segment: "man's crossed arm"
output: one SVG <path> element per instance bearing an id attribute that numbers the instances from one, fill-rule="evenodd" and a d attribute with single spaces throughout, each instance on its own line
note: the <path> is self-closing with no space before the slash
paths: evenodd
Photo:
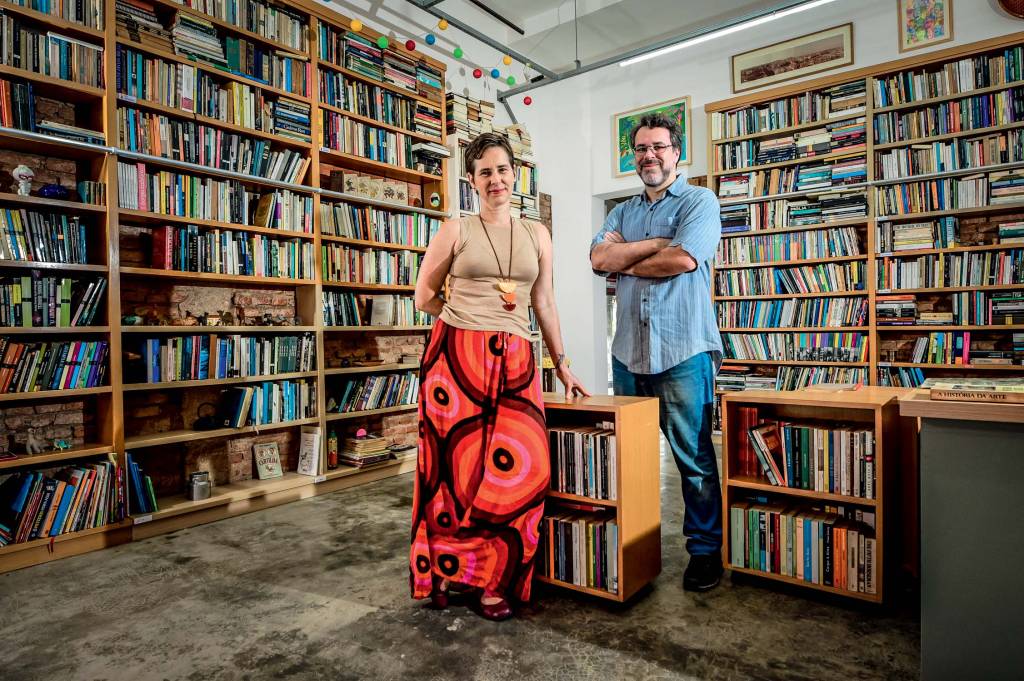
<path id="1" fill-rule="evenodd" d="M 670 246 L 671 240 L 664 238 L 647 239 L 633 242 L 626 242 L 620 232 L 610 231 L 605 234 L 603 242 L 594 247 L 591 253 L 592 268 L 602 272 L 615 272 L 644 278 L 665 278 L 692 271 L 698 267 L 694 258 L 680 246 Z"/>

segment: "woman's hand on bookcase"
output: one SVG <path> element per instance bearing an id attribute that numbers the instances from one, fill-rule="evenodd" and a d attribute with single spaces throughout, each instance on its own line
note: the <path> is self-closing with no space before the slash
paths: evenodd
<path id="1" fill-rule="evenodd" d="M 566 364 L 562 363 L 556 370 L 557 377 L 564 384 L 566 397 L 570 398 L 579 397 L 589 397 L 590 393 L 585 389 Z"/>

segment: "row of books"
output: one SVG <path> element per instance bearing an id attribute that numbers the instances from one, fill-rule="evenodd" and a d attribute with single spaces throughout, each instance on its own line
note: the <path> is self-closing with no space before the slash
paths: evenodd
<path id="1" fill-rule="evenodd" d="M 392 126 L 399 127 L 412 132 L 440 137 L 440 117 L 437 111 L 414 100 L 379 86 L 352 79 L 343 74 L 331 71 L 321 70 L 319 74 L 320 98 L 322 103 L 342 109 Z"/>
<path id="2" fill-rule="evenodd" d="M 541 533 L 536 564 L 539 574 L 553 579 L 583 587 L 605 591 L 615 594 L 619 591 L 618 541 L 619 531 L 615 518 L 604 509 L 582 505 L 563 504 L 556 510 L 548 510 L 541 523 Z M 603 510 L 606 515 L 598 515 Z"/>
<path id="3" fill-rule="evenodd" d="M 513 190 L 522 194 L 531 196 L 535 196 L 537 192 L 537 185 L 536 178 L 537 170 L 535 166 L 520 164 L 516 168 L 516 178 Z"/>
<path id="4" fill-rule="evenodd" d="M 864 290 L 866 281 L 865 263 L 861 261 L 839 263 L 831 262 L 810 266 L 727 270 L 715 271 L 716 295 L 734 296 L 821 293 Z"/>
<path id="5" fill-rule="evenodd" d="M 405 168 L 413 168 L 415 164 L 412 150 L 413 140 L 408 135 L 372 126 L 331 111 L 322 111 L 322 144 L 324 148 L 338 151 Z"/>
<path id="6" fill-rule="evenodd" d="M 300 379 L 292 380 L 266 381 L 258 384 L 234 387 L 222 391 L 217 408 L 217 420 L 225 427 L 237 428 L 272 424 L 317 417 L 317 391 L 316 380 Z"/>
<path id="7" fill-rule="evenodd" d="M 749 197 L 761 197 L 793 192 L 808 192 L 842 187 L 846 185 L 862 183 L 867 179 L 866 161 L 863 156 L 812 164 L 807 164 L 729 175 L 721 177 L 718 189 L 719 198 Z"/>
<path id="8" fill-rule="evenodd" d="M 87 233 L 90 229 L 77 217 L 59 213 L 45 213 L 33 210 L 2 208 L 0 212 L 0 227 L 4 231 L 0 237 L 0 260 L 78 264 L 87 264 Z"/>
<path id="9" fill-rule="evenodd" d="M 165 225 L 153 229 L 152 268 L 178 271 L 300 279 L 313 279 L 315 275 L 314 245 L 307 240 L 293 239 L 288 240 L 273 238 L 261 233 L 215 229 L 201 229 L 195 225 L 183 226 Z"/>
<path id="10" fill-rule="evenodd" d="M 7 327 L 40 328 L 64 328 L 91 325 L 103 303 L 107 280 L 102 278 L 88 280 L 42 276 L 39 271 L 33 271 L 28 276 L 0 278 L 0 326 Z"/>
<path id="11" fill-rule="evenodd" d="M 882 254 L 923 249 L 956 247 L 960 244 L 959 221 L 956 216 L 948 216 L 929 221 L 900 223 L 878 222 L 876 226 L 876 247 L 878 252 Z"/>
<path id="12" fill-rule="evenodd" d="M 721 334 L 726 358 L 742 360 L 844 362 L 867 362 L 868 338 L 867 333 L 853 332 L 832 333 L 828 332 L 805 332 L 803 333 L 768 333 L 748 334 L 726 333 Z"/>
<path id="13" fill-rule="evenodd" d="M 899 387 L 918 387 L 924 382 L 925 378 L 922 369 L 915 367 L 879 367 L 876 374 L 876 384 L 880 386 Z"/>
<path id="14" fill-rule="evenodd" d="M 841 367 L 820 365 L 818 366 L 780 366 L 776 375 L 776 390 L 797 390 L 813 385 L 828 383 L 850 384 L 854 385 L 867 383 L 867 369 L 859 367 Z"/>
<path id="15" fill-rule="evenodd" d="M 877 295 L 876 300 L 876 323 L 881 326 L 890 325 L 909 325 L 916 324 L 918 314 L 916 297 L 912 295 Z"/>
<path id="16" fill-rule="evenodd" d="M 103 206 L 107 204 L 106 187 L 106 183 L 88 180 L 82 180 L 77 182 L 76 188 L 79 200 L 84 203 Z"/>
<path id="17" fill-rule="evenodd" d="M 255 176 L 294 184 L 300 180 L 309 164 L 309 157 L 291 149 L 275 149 L 270 141 L 254 138 L 187 120 L 172 119 L 165 115 L 118 107 L 118 146 L 127 150 Z"/>
<path id="18" fill-rule="evenodd" d="M 105 144 L 105 138 L 102 132 L 47 119 L 37 120 L 35 96 L 32 83 L 0 79 L 0 126 L 33 132 L 91 144 Z"/>
<path id="19" fill-rule="evenodd" d="M 306 51 L 308 44 L 308 27 L 306 18 L 281 6 L 258 0 L 238 0 L 231 2 L 220 0 L 174 0 L 184 7 L 210 15 L 220 20 L 300 52 Z"/>
<path id="20" fill-rule="evenodd" d="M 30 342 L 18 342 L 9 337 L 0 337 L 0 393 L 19 393 L 49 390 L 65 390 L 97 387 L 103 385 L 107 371 L 106 363 L 109 344 L 105 341 Z"/>
<path id="21" fill-rule="evenodd" d="M 867 499 L 876 498 L 875 443 L 873 429 L 855 424 L 821 424 L 813 422 L 802 423 L 761 417 L 756 407 L 741 407 L 737 410 L 740 432 L 737 463 L 739 475 L 763 478 L 773 485 Z"/>
<path id="22" fill-rule="evenodd" d="M 816 198 L 810 198 L 795 200 L 779 200 L 725 205 L 721 207 L 722 234 L 750 231 L 766 231 L 826 223 L 838 220 L 846 220 L 867 217 L 867 196 L 862 192 L 847 192 Z"/>
<path id="23" fill-rule="evenodd" d="M 354 248 L 334 243 L 321 245 L 323 274 L 324 281 L 339 282 L 353 282 L 377 284 L 413 285 L 417 278 L 422 254 L 409 251 L 392 251 Z"/>
<path id="24" fill-rule="evenodd" d="M 774 300 L 721 301 L 717 303 L 718 326 L 729 328 L 756 328 L 827 327 L 857 327 L 866 324 L 868 317 L 868 300 L 863 297 L 809 298 Z"/>
<path id="25" fill-rule="evenodd" d="M 411 371 L 397 373 L 369 375 L 348 380 L 337 391 L 337 401 L 332 396 L 327 406 L 328 412 L 347 413 L 415 404 L 419 388 L 419 373 Z"/>
<path id="26" fill-rule="evenodd" d="M 879 217 L 898 215 L 911 215 L 916 213 L 981 207 L 1024 200 L 1024 176 L 1018 177 L 1010 174 L 996 172 L 988 175 L 980 174 L 958 177 L 893 184 L 876 188 L 876 213 Z"/>
<path id="27" fill-rule="evenodd" d="M 996 86 L 1024 79 L 1024 53 L 1021 46 L 1014 46 L 995 52 L 987 53 L 913 70 L 905 71 L 888 76 L 876 78 L 873 83 L 876 107 L 885 107 L 927 99 L 971 92 L 978 89 Z"/>
<path id="28" fill-rule="evenodd" d="M 775 390 L 776 379 L 774 375 L 759 374 L 749 366 L 733 364 L 723 364 L 716 376 L 716 389 L 726 391 L 759 390 Z"/>
<path id="29" fill-rule="evenodd" d="M 0 485 L 0 546 L 40 539 L 99 527 L 122 520 L 125 516 L 125 500 L 123 494 L 121 470 L 111 460 L 79 465 L 44 471 L 40 470 L 20 471 L 8 476 Z"/>
<path id="30" fill-rule="evenodd" d="M 38 12 L 91 28 L 103 29 L 104 9 L 104 3 L 99 0 L 87 0 L 72 2 L 62 2 L 58 0 L 6 0 L 12 4 L 32 9 Z"/>
<path id="31" fill-rule="evenodd" d="M 749 236 L 727 239 L 720 241 L 715 260 L 716 266 L 801 259 L 828 258 L 862 255 L 860 233 L 855 227 L 842 227 L 840 228 L 792 232 L 770 235 Z"/>
<path id="32" fill-rule="evenodd" d="M 420 326 L 432 324 L 432 316 L 415 308 L 413 298 L 409 296 L 385 295 L 359 296 L 350 292 L 334 291 L 323 291 L 323 317 L 325 326 Z"/>
<path id="33" fill-rule="evenodd" d="M 884 258 L 878 263 L 877 286 L 879 290 L 897 290 L 902 289 L 1022 284 L 1024 280 L 1024 248 L 1012 248 L 1004 251 L 983 251 L 924 255 L 912 259 Z"/>
<path id="34" fill-rule="evenodd" d="M 1024 130 L 1018 129 L 971 139 L 962 138 L 928 144 L 915 144 L 908 147 L 892 149 L 876 155 L 875 179 L 888 180 L 909 178 L 915 175 L 928 174 L 976 168 L 1024 161 Z"/>
<path id="35" fill-rule="evenodd" d="M 333 191 L 341 192 L 370 199 L 384 201 L 416 207 L 423 207 L 423 197 L 421 185 L 415 182 L 408 182 L 396 180 L 367 173 L 336 169 L 332 169 L 329 174 L 321 179 L 323 188 Z"/>
<path id="36" fill-rule="evenodd" d="M 484 132 L 492 132 L 495 104 L 491 101 L 477 99 L 465 95 L 452 92 L 448 92 L 446 96 L 445 117 L 447 132 L 471 139 Z"/>
<path id="37" fill-rule="evenodd" d="M 1015 220 L 1008 222 L 997 224 L 997 242 L 1001 244 L 1013 244 L 1024 243 L 1024 220 Z"/>
<path id="38" fill-rule="evenodd" d="M 339 30 L 320 21 L 319 26 L 319 59 L 346 68 L 363 77 L 395 86 L 435 101 L 441 101 L 441 71 L 422 60 L 414 60 L 390 49 L 383 49 L 365 37 L 354 32 Z"/>
<path id="39" fill-rule="evenodd" d="M 963 320 L 956 323 L 968 323 L 994 325 L 1017 325 L 1024 324 L 1024 292 L 1017 291 L 1010 293 L 967 292 L 956 294 L 953 298 L 953 311 L 954 317 Z"/>
<path id="40" fill-rule="evenodd" d="M 125 377 L 127 383 L 147 383 L 266 376 L 282 373 L 307 372 L 315 369 L 315 339 L 312 333 L 296 336 L 277 336 L 267 337 L 232 335 L 223 336 L 203 334 L 189 336 L 134 339 L 126 343 Z"/>
<path id="41" fill-rule="evenodd" d="M 129 512 L 133 514 L 141 514 L 158 512 L 159 508 L 154 487 L 151 476 L 145 474 L 141 467 L 130 452 L 126 452 L 125 463 L 129 492 Z"/>
<path id="42" fill-rule="evenodd" d="M 115 0 L 115 18 L 116 22 L 115 31 L 118 38 L 125 39 L 140 43 L 169 52 L 173 52 L 173 42 L 170 31 L 165 28 L 157 16 L 153 3 L 148 0 Z"/>
<path id="43" fill-rule="evenodd" d="M 876 594 L 880 567 L 877 558 L 877 547 L 873 525 L 874 511 L 828 507 L 819 510 L 805 505 L 788 505 L 757 499 L 731 504 L 729 511 L 729 553 L 731 566 L 780 575 L 853 593 Z"/>
<path id="44" fill-rule="evenodd" d="M 891 143 L 963 132 L 1011 124 L 1024 120 L 1024 90 L 1018 87 L 1006 90 L 944 102 L 918 109 L 884 112 L 874 118 L 875 144 Z"/>
<path id="45" fill-rule="evenodd" d="M 42 32 L 36 29 L 32 23 L 26 23 L 19 17 L 7 14 L 0 8 L 0 65 L 11 67 L 93 87 L 103 87 L 103 48 L 99 46 L 53 32 Z"/>
<path id="46" fill-rule="evenodd" d="M 899 349 L 894 353 L 898 361 L 907 361 L 917 364 L 954 365 L 989 365 L 1006 366 L 1023 363 L 1024 357 L 1023 348 L 1017 348 L 1019 342 L 1024 341 L 1024 334 L 1013 334 L 1012 345 L 1006 348 L 1001 342 L 983 342 L 972 346 L 972 332 L 933 332 L 925 336 L 917 337 L 907 359 L 900 359 L 903 355 Z"/>
<path id="47" fill-rule="evenodd" d="M 712 112 L 711 117 L 711 140 L 719 140 L 751 134 L 766 132 L 803 124 L 843 117 L 849 117 L 864 112 L 866 104 L 866 81 L 860 80 L 834 86 L 813 92 L 804 93 L 728 112 Z"/>
<path id="48" fill-rule="evenodd" d="M 765 139 L 753 139 L 717 145 L 715 171 L 732 170 L 830 154 L 845 150 L 851 152 L 866 149 L 865 118 L 861 116 L 853 119 L 826 123 L 823 127 L 801 130 L 789 135 Z"/>
<path id="49" fill-rule="evenodd" d="M 320 205 L 321 213 L 321 233 L 325 235 L 403 245 L 425 247 L 440 227 L 441 220 L 418 213 L 405 213 L 369 206 L 362 206 L 341 202 L 332 204 L 322 200 Z"/>
<path id="50" fill-rule="evenodd" d="M 549 427 L 551 467 L 551 489 L 559 492 L 612 501 L 617 500 L 617 460 L 616 439 L 613 423 L 601 422 L 592 427 Z"/>

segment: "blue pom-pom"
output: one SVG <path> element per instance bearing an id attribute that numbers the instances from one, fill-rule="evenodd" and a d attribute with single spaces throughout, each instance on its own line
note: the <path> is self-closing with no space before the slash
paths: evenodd
<path id="1" fill-rule="evenodd" d="M 430 33 L 426 35 L 425 41 L 428 45 L 432 45 L 435 44 L 436 40 L 436 36 L 434 34 Z"/>

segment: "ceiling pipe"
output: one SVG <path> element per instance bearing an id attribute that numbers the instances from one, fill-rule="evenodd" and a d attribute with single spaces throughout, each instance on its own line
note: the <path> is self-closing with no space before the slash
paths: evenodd
<path id="1" fill-rule="evenodd" d="M 469 0 L 472 4 L 504 24 L 521 35 L 525 35 L 525 30 L 521 28 L 499 13 L 489 7 L 479 0 Z"/>

